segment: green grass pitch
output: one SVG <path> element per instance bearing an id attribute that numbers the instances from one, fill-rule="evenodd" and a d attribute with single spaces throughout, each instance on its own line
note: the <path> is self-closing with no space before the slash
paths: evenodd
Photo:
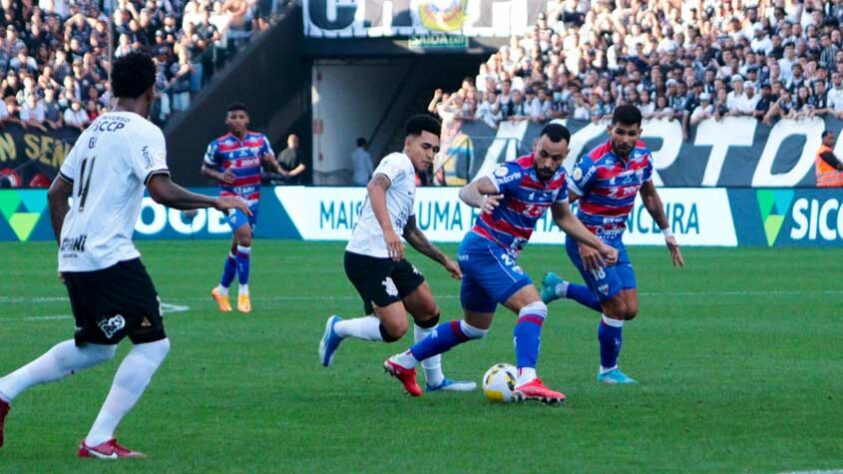
<path id="1" fill-rule="evenodd" d="M 253 314 L 219 314 L 207 293 L 218 280 L 227 246 L 225 241 L 139 243 L 143 258 L 165 304 L 190 309 L 169 314 L 165 319 L 173 350 L 141 400 L 120 426 L 118 440 L 148 454 L 148 460 L 111 463 L 75 459 L 75 449 L 95 418 L 128 340 L 112 362 L 53 384 L 34 388 L 17 399 L 7 420 L 6 446 L 0 450 L 0 472 L 651 472 L 770 472 L 843 468 L 843 365 L 840 274 L 841 250 L 721 249 L 685 249 L 687 269 L 672 269 L 664 248 L 630 248 L 638 276 L 641 308 L 638 318 L 625 329 L 621 367 L 642 384 L 634 387 L 600 386 L 594 381 L 598 362 L 597 315 L 571 302 L 553 302 L 543 334 L 539 373 L 548 384 L 568 394 L 568 401 L 561 409 L 534 404 L 492 405 L 478 392 L 467 394 L 429 394 L 413 400 L 380 369 L 383 359 L 411 344 L 411 335 L 393 345 L 348 341 L 341 347 L 330 370 L 318 366 L 317 347 L 328 315 L 359 316 L 362 305 L 342 270 L 343 244 L 257 240 L 252 267 Z M 73 325 L 64 289 L 56 279 L 54 244 L 0 244 L 3 271 L 0 283 L 0 373 L 10 372 L 73 334 Z M 513 362 L 512 335 L 514 316 L 502 308 L 487 339 L 459 347 L 444 356 L 446 375 L 477 380 L 495 362 Z M 459 318 L 458 284 L 434 263 L 410 251 L 409 258 L 426 273 L 446 319 Z M 528 247 L 520 262 L 535 281 L 550 269 L 579 281 L 560 246 Z"/>

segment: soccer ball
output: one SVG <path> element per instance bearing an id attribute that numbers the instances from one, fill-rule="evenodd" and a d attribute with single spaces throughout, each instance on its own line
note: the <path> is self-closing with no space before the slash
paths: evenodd
<path id="1" fill-rule="evenodd" d="M 498 363 L 491 367 L 485 374 L 482 381 L 482 385 L 483 391 L 488 400 L 495 402 L 509 402 L 512 398 L 512 393 L 516 384 L 517 370 L 514 366 L 504 363 Z"/>

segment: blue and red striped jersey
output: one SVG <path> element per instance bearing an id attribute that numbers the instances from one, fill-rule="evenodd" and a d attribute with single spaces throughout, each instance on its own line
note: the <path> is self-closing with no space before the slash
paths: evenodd
<path id="1" fill-rule="evenodd" d="M 551 179 L 543 181 L 538 178 L 533 165 L 534 155 L 528 155 L 511 162 L 501 164 L 488 176 L 503 197 L 499 205 L 492 214 L 482 213 L 476 220 L 472 231 L 504 248 L 510 255 L 517 256 L 526 245 L 535 227 L 536 223 L 553 203 L 567 201 L 566 176 L 565 169 L 561 166 Z"/>
<path id="2" fill-rule="evenodd" d="M 266 136 L 260 133 L 246 131 L 242 140 L 237 139 L 232 133 L 228 133 L 214 140 L 209 144 L 204 159 L 205 164 L 222 172 L 231 171 L 235 176 L 235 182 L 231 184 L 220 181 L 221 196 L 238 196 L 252 204 L 258 202 L 260 197 L 261 171 L 262 161 L 266 155 L 274 153 Z"/>
<path id="3" fill-rule="evenodd" d="M 600 145 L 579 160 L 574 167 L 569 185 L 571 191 L 580 196 L 577 216 L 587 228 L 599 236 L 607 238 L 620 237 L 626 228 L 626 220 L 634 205 L 635 199 L 642 185 L 651 180 L 653 171 L 652 154 L 643 141 L 639 141 L 626 160 L 614 155 L 610 141 Z"/>

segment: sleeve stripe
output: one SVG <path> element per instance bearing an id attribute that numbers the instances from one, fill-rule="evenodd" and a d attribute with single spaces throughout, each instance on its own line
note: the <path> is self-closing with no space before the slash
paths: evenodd
<path id="1" fill-rule="evenodd" d="M 60 171 L 59 171 L 58 177 L 69 183 L 72 184 L 74 183 L 74 180 L 66 175 Z"/>
<path id="2" fill-rule="evenodd" d="M 568 184 L 568 189 L 571 190 L 579 196 L 582 196 L 584 193 L 574 181 L 569 181 Z"/>
<path id="3" fill-rule="evenodd" d="M 159 170 L 154 170 L 149 172 L 146 177 L 144 181 L 144 186 L 148 185 L 149 182 L 152 177 L 156 175 L 160 175 L 164 174 L 166 175 L 170 175 L 170 173 L 168 169 L 157 169 Z"/>

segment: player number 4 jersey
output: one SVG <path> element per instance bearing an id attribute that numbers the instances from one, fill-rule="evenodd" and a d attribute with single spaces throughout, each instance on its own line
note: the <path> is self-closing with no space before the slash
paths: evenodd
<path id="1" fill-rule="evenodd" d="M 119 262 L 136 258 L 140 255 L 131 241 L 134 228 L 139 216 L 145 187 L 151 177 L 157 174 L 169 174 L 166 162 L 166 149 L 164 135 L 159 128 L 139 115 L 129 112 L 109 112 L 96 119 L 80 136 L 60 168 L 60 178 L 73 184 L 71 205 L 62 227 L 58 257 L 59 272 L 95 271 L 109 267 Z"/>
<path id="2" fill-rule="evenodd" d="M 393 153 L 383 158 L 372 175 L 383 174 L 390 180 L 390 186 L 386 192 L 386 201 L 388 213 L 394 229 L 397 234 L 401 235 L 410 217 L 415 215 L 414 205 L 415 199 L 415 170 L 409 157 L 403 153 Z M 364 203 L 358 220 L 346 250 L 353 253 L 379 258 L 388 258 L 389 254 L 385 243 L 382 230 L 376 219 L 368 197 Z"/>

